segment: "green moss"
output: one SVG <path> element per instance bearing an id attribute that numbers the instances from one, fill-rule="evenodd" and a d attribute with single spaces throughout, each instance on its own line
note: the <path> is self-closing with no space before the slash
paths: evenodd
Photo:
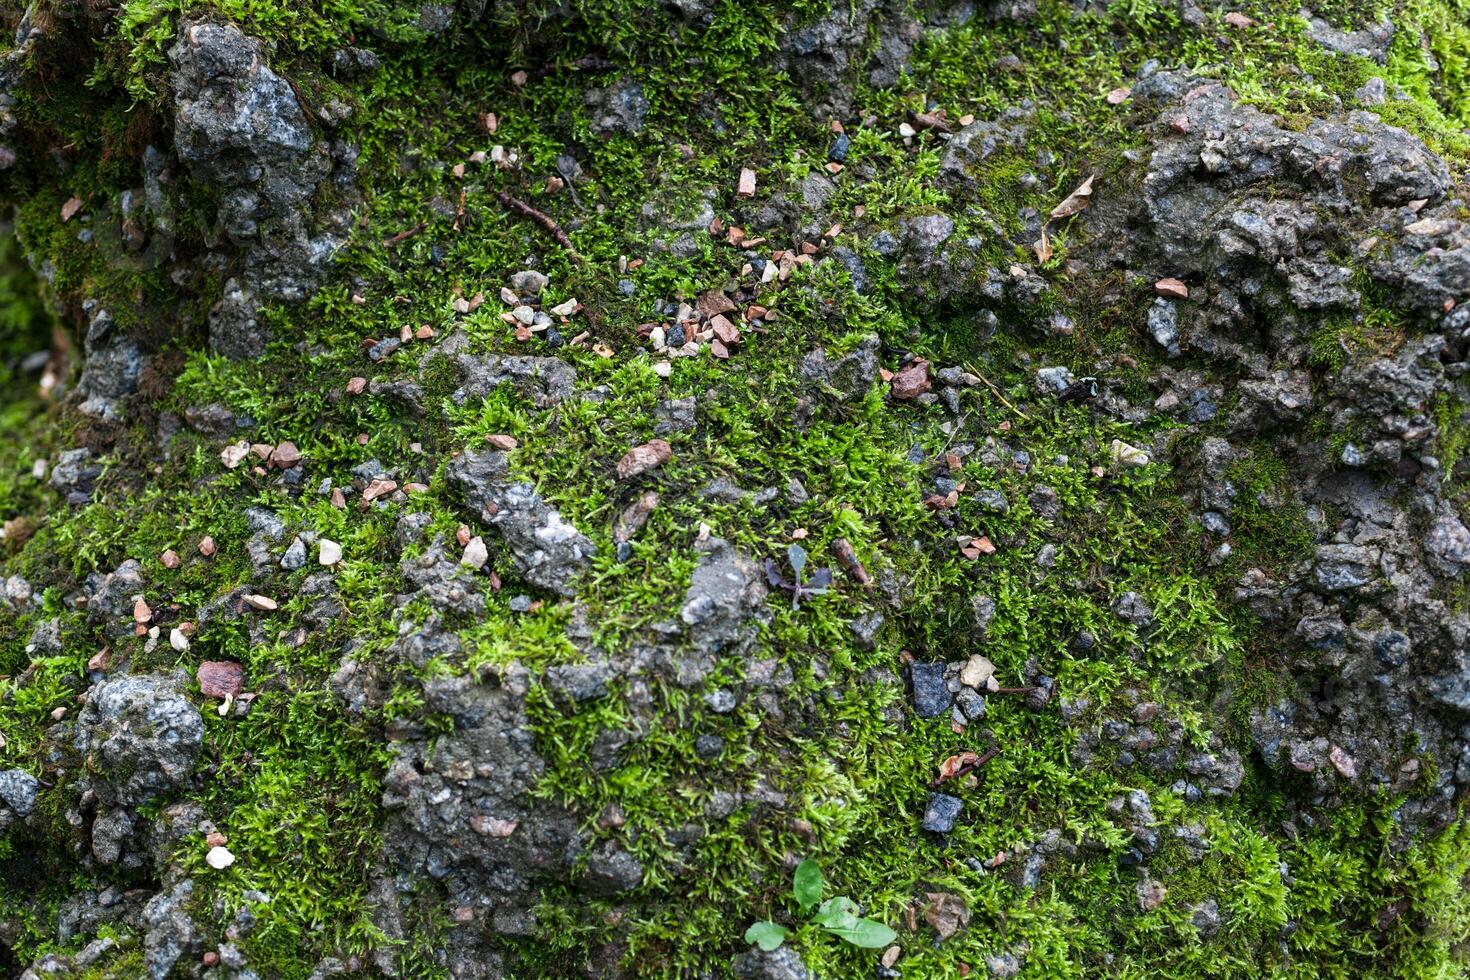
<path id="1" fill-rule="evenodd" d="M 962 735 L 946 719 L 904 719 L 900 657 L 952 660 L 983 651 L 1008 685 L 1039 669 L 1098 724 L 1139 696 L 1160 701 L 1194 746 L 1216 733 L 1247 750 L 1250 712 L 1291 692 L 1278 637 L 1233 605 L 1233 584 L 1248 567 L 1279 573 L 1311 556 L 1305 511 L 1279 494 L 1291 465 L 1260 445 L 1231 470 L 1235 556 L 1218 567 L 1166 462 L 1121 474 L 1108 464 L 1110 441 L 1168 441 L 1167 422 L 1135 425 L 1033 396 L 1033 369 L 1045 363 L 1098 372 L 1137 404 L 1152 401 L 1153 350 L 1139 333 L 1150 291 L 1120 275 L 1079 288 L 1065 270 L 1072 232 L 1057 233 L 1044 303 L 1078 322 L 1072 338 L 1041 338 L 1031 311 L 1007 310 L 994 336 L 963 311 L 919 307 L 884 257 L 865 251 L 866 292 L 834 262 L 803 270 L 762 298 L 780 312 L 727 361 L 679 358 L 661 379 L 636 336 L 667 298 L 691 298 L 738 275 L 745 256 L 697 230 L 684 258 L 660 218 L 697 214 L 707 191 L 721 220 L 735 222 L 734 175 L 751 165 L 763 189 L 789 187 L 824 162 L 831 134 L 782 75 L 754 67 L 790 22 L 771 5 L 716 2 L 710 26 L 682 30 L 669 12 L 622 0 L 504 15 L 425 45 L 411 4 L 132 0 L 121 5 L 87 92 L 63 92 L 43 111 L 78 142 L 74 169 L 20 205 L 16 246 L 0 246 L 0 366 L 46 340 L 54 310 L 99 298 L 126 329 L 170 337 L 183 364 L 159 412 L 218 402 L 255 421 L 249 439 L 297 442 L 312 477 L 298 496 L 246 467 L 223 470 L 217 441 L 185 429 L 161 457 L 143 420 L 126 429 L 94 505 L 66 510 L 29 474 L 31 462 L 77 443 L 33 393 L 0 374 L 0 517 L 34 516 L 40 529 L 6 566 L 43 589 L 42 608 L 0 625 L 0 672 L 12 677 L 32 661 L 23 646 L 38 621 L 61 614 L 68 644 L 22 683 L 0 680 L 0 765 L 29 764 L 104 638 L 62 602 L 77 578 L 138 557 L 154 598 L 187 614 L 251 579 L 242 508 L 255 503 L 344 544 L 337 621 L 297 642 L 309 606 L 300 571 L 271 584 L 283 604 L 261 640 L 240 624 L 211 625 L 185 654 L 115 638 L 137 669 L 192 669 L 205 657 L 239 659 L 257 696 L 244 720 L 207 715 L 208 746 L 191 796 L 229 838 L 238 863 L 222 874 L 204 868 L 202 841 L 184 840 L 177 859 L 196 876 L 203 919 L 269 894 L 243 947 L 262 976 L 306 977 L 320 956 L 362 953 L 383 942 L 367 917 L 368 872 L 378 851 L 386 726 L 411 719 L 442 735 L 453 718 L 423 716 L 423 677 L 524 665 L 536 672 L 586 656 L 566 638 L 569 603 L 512 614 L 508 596 L 532 590 L 492 555 L 505 584 L 478 620 L 458 625 L 463 657 L 390 672 L 388 704 L 364 718 L 347 716 L 326 686 L 349 640 L 356 658 L 379 659 L 397 634 L 395 595 L 406 591 L 391 545 L 396 509 L 335 510 L 314 483 L 379 458 L 430 486 L 410 502 L 447 536 L 466 518 L 440 474 L 446 456 L 501 432 L 520 440 L 512 466 L 600 546 L 578 603 L 599 647 L 621 654 L 675 614 L 696 564 L 701 522 L 757 559 L 781 555 L 798 532 L 818 565 L 839 536 L 900 596 L 893 605 L 847 581 L 796 610 L 774 600 L 753 652 L 792 675 L 778 714 L 754 699 L 713 717 L 700 695 L 745 680 L 749 662 L 725 655 L 698 688 L 653 685 L 654 726 L 604 770 L 587 763 L 600 734 L 635 724 L 619 693 L 573 710 L 539 685 L 530 696 L 531 725 L 548 770 L 537 792 L 588 819 L 618 803 L 646 880 L 617 904 L 546 885 L 536 936 L 512 941 L 526 977 L 559 975 L 614 954 L 637 976 L 685 976 L 724 967 L 750 921 L 786 915 L 791 860 L 817 858 L 836 888 L 900 930 L 906 976 L 947 976 L 1014 948 L 1034 976 L 1449 976 L 1464 969 L 1466 829 L 1400 850 L 1388 800 L 1366 800 L 1286 832 L 1292 789 L 1253 765 L 1238 796 L 1189 804 L 1147 771 L 1073 766 L 1076 729 L 1003 695 Z M 976 20 L 925 35 L 897 88 L 856 91 L 851 149 L 830 208 L 894 231 L 905 217 L 944 210 L 978 246 L 979 269 L 1032 259 L 1004 243 L 1093 172 L 1102 196 L 1123 185 L 1120 150 L 1144 145 L 1140 115 L 1102 98 L 1160 52 L 1298 124 L 1381 72 L 1411 95 L 1380 110 L 1443 152 L 1465 153 L 1456 4 L 1422 0 L 1399 14 L 1428 29 L 1437 69 L 1403 30 L 1386 68 L 1324 52 L 1306 37 L 1294 3 L 1246 3 L 1262 29 L 1182 25 L 1173 5 L 1135 0 L 1085 14 L 1045 1 L 1034 24 Z M 59 208 L 75 192 L 97 211 L 138 172 L 117 93 L 158 108 L 177 16 L 214 11 L 272 42 L 272 65 L 292 80 L 320 86 L 332 47 L 369 37 L 385 69 L 350 90 L 366 200 L 335 281 L 308 303 L 267 314 L 279 340 L 258 363 L 233 363 L 196 350 L 205 315 L 144 260 L 82 244 Z M 615 354 L 562 346 L 584 397 L 541 411 L 508 388 L 456 406 L 453 370 L 442 361 L 417 377 L 422 341 L 373 366 L 360 342 L 428 324 L 485 352 L 551 354 L 540 341 L 517 345 L 498 315 L 498 287 L 531 256 L 552 279 L 548 295 L 586 305 L 574 322 Z M 815 345 L 838 355 L 875 331 L 890 369 L 905 349 L 985 376 L 961 396 L 964 433 L 946 428 L 947 415 L 887 401 L 881 389 L 842 399 L 804 387 L 797 367 Z M 907 108 L 989 118 L 1026 100 L 1035 107 L 1025 140 L 987 160 L 964 189 L 935 183 L 943 144 L 930 132 L 905 144 L 893 130 Z M 1164 823 L 1201 822 L 1209 845 L 1200 859 L 1169 837 L 1149 869 L 1170 888 L 1165 905 L 1142 913 L 1108 800 L 1145 788 Z M 1313 368 L 1325 375 L 1364 351 L 1392 352 L 1408 328 L 1387 297 L 1366 294 L 1363 316 L 1328 319 L 1312 335 Z M 961 794 L 966 815 L 945 843 L 918 828 L 936 765 L 949 754 L 994 743 L 1003 750 Z M 25 922 L 16 949 L 30 957 L 55 946 L 50 916 L 77 882 L 61 859 L 40 892 L 0 882 L 0 910 Z M 659 401 L 698 398 L 699 428 L 670 436 L 674 459 L 633 487 L 612 479 L 617 458 L 652 435 Z M 584 92 L 634 75 L 651 103 L 644 134 L 592 139 Z M 1027 450 L 1029 465 L 967 458 L 960 506 L 942 516 L 925 507 L 939 456 L 959 441 Z M 1008 852 L 1012 868 L 1048 827 L 1082 848 L 1030 890 L 968 862 Z M 944 944 L 905 927 L 914 902 L 941 889 L 964 897 L 975 924 Z M 792 941 L 818 976 L 867 976 L 876 957 L 803 927 Z M 405 976 L 430 976 L 445 913 L 432 891 L 417 897 L 414 938 L 395 950 Z M 509 188 L 561 222 L 586 260 L 579 267 L 532 223 L 506 218 L 493 194 Z M 646 487 L 664 496 L 625 562 L 614 560 L 615 515 Z M 801 479 L 807 502 L 711 501 L 697 492 L 719 477 L 754 491 Z M 355 375 L 422 382 L 424 413 L 341 388 Z M 1461 405 L 1436 405 L 1440 457 L 1451 480 L 1466 448 Z M 520 153 L 520 172 L 451 167 L 494 141 Z M 1158 625 L 1142 634 L 1110 611 L 1123 588 L 1149 600 Z M 547 194 L 543 179 L 570 149 L 588 177 L 576 193 Z M 724 791 L 783 793 L 785 810 L 748 802 L 728 814 L 709 805 Z M 880 608 L 889 619 L 873 650 L 858 646 L 848 622 Z M 1225 918 L 1219 937 L 1197 935 L 1192 907 L 1215 898 Z M 998 551 L 975 562 L 959 554 L 958 532 L 989 534 Z M 1048 522 L 1027 501 L 1038 483 L 1055 489 L 1063 516 Z M 14 248 L 50 261 L 44 285 L 15 271 Z M 984 594 L 997 605 L 987 638 L 975 631 L 972 599 Z M 972 496 L 980 487 L 1005 493 L 1011 509 L 991 515 Z M 708 732 L 726 740 L 718 761 L 700 759 L 693 739 Z M 211 221 L 202 199 L 180 216 L 189 236 Z M 452 301 L 481 291 L 490 301 L 461 317 Z M 115 976 L 139 968 L 136 947 L 111 963 Z M 0 861 L 16 860 L 26 841 L 0 839 Z M 388 248 L 382 241 L 423 221 L 423 233 Z M 1098 638 L 1091 653 L 1068 645 L 1080 630 Z M 211 562 L 196 556 L 204 534 L 220 547 Z M 813 398 L 807 423 L 795 424 L 798 397 Z M 172 571 L 157 559 L 169 547 L 186 558 Z M 501 118 L 493 141 L 481 128 L 487 110 Z M 102 103 L 92 134 L 77 120 Z"/>

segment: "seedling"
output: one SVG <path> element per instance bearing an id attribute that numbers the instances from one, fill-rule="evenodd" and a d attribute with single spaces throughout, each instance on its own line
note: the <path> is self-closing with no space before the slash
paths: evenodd
<path id="1" fill-rule="evenodd" d="M 794 873 L 792 894 L 802 914 L 808 916 L 808 921 L 819 926 L 831 934 L 861 948 L 883 948 L 896 940 L 897 933 L 886 925 L 875 920 L 860 917 L 858 904 L 846 896 L 837 896 L 823 900 L 824 882 L 820 866 L 809 859 L 801 861 Z M 745 940 L 768 952 L 780 947 L 791 934 L 790 929 L 768 920 L 752 924 L 745 933 Z"/>
<path id="2" fill-rule="evenodd" d="M 792 593 L 793 598 L 792 609 L 799 609 L 801 601 L 825 593 L 830 586 L 833 575 L 830 567 L 818 568 L 812 575 L 810 581 L 803 582 L 803 571 L 807 562 L 807 553 L 799 544 L 793 543 L 788 547 L 787 556 L 794 576 L 790 581 L 782 575 L 773 559 L 766 559 L 765 568 L 768 581 L 772 586 Z"/>

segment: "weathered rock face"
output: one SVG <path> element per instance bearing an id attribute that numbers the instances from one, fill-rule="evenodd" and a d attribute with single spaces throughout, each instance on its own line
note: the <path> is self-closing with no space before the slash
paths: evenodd
<path id="1" fill-rule="evenodd" d="M 576 380 L 576 371 L 567 363 L 555 357 L 479 355 L 470 352 L 468 337 L 462 332 L 450 336 L 420 362 L 420 374 L 425 374 L 438 364 L 447 362 L 459 386 L 450 396 L 459 405 L 472 398 L 485 398 L 499 385 L 508 384 L 538 408 L 548 408 L 571 397 Z"/>
<path id="2" fill-rule="evenodd" d="M 96 810 L 91 827 L 91 854 L 101 864 L 141 865 L 140 842 L 149 829 L 137 821 L 136 808 L 170 794 L 186 784 L 203 745 L 204 727 L 198 708 L 179 692 L 186 680 L 181 676 L 125 675 L 98 682 L 91 690 L 74 726 L 73 747 L 86 760 L 88 772 L 82 791 L 83 806 Z"/>
<path id="3" fill-rule="evenodd" d="M 704 653 L 713 654 L 751 639 L 752 619 L 766 598 L 767 589 L 756 563 L 722 539 L 712 539 L 703 544 L 703 551 L 680 611 L 680 618 L 687 627 L 695 648 Z"/>
<path id="4" fill-rule="evenodd" d="M 467 507 L 499 531 L 527 580 L 536 585 L 566 595 L 572 594 L 572 581 L 596 550 L 593 542 L 562 518 L 556 510 L 548 506 L 531 485 L 510 480 L 506 454 L 496 451 L 468 451 L 450 464 L 446 474 L 450 484 L 463 493 Z"/>
<path id="5" fill-rule="evenodd" d="M 228 23 L 184 22 L 170 51 L 176 151 L 192 177 L 210 189 L 218 201 L 217 225 L 223 238 L 240 249 L 240 273 L 225 286 L 225 294 L 210 317 L 210 343 L 215 350 L 233 357 L 259 356 L 268 337 L 254 316 L 258 304 L 271 301 L 300 301 L 311 294 L 330 256 L 343 239 L 342 228 L 313 229 L 312 196 L 333 171 L 334 161 L 325 141 L 317 139 L 290 83 L 269 69 L 262 44 Z"/>
<path id="6" fill-rule="evenodd" d="M 1274 574 L 1254 568 L 1241 579 L 1236 596 L 1268 625 L 1298 639 L 1286 665 L 1297 694 L 1253 715 L 1255 750 L 1267 764 L 1308 780 L 1318 803 L 1376 790 L 1422 794 L 1399 812 L 1406 827 L 1437 826 L 1450 819 L 1454 796 L 1470 784 L 1470 727 L 1465 720 L 1470 621 L 1434 597 L 1465 572 L 1470 540 L 1435 457 L 1437 400 L 1465 394 L 1468 315 L 1459 304 L 1470 295 L 1470 241 L 1446 166 L 1417 139 L 1363 111 L 1315 121 L 1299 131 L 1237 101 L 1223 85 L 1181 74 L 1160 73 L 1142 79 L 1132 93 L 1156 114 L 1156 142 L 1136 194 L 1117 189 L 1086 216 L 1099 259 L 1154 279 L 1173 276 L 1189 284 L 1189 300 L 1160 299 L 1168 318 L 1151 311 L 1148 325 L 1168 357 L 1186 353 L 1234 366 L 1236 408 L 1227 421 L 1230 438 L 1265 438 L 1294 468 L 1291 485 L 1280 489 L 1310 514 L 1315 558 Z M 1329 316 L 1353 318 L 1361 302 L 1356 277 L 1338 256 L 1362 256 L 1369 275 L 1417 318 L 1411 335 L 1379 354 L 1357 354 L 1325 372 L 1311 361 L 1310 338 Z M 1231 460 L 1249 455 L 1223 439 L 1209 439 L 1200 457 L 1200 506 L 1226 534 L 1236 493 L 1227 476 Z M 1350 441 L 1338 452 L 1296 424 L 1320 409 Z M 1435 761 L 1430 787 L 1414 746 Z M 1198 406 L 1173 399 L 1182 416 Z"/>
<path id="7" fill-rule="evenodd" d="M 378 888 L 388 899 L 377 906 L 378 923 L 392 937 L 407 934 L 403 910 L 412 901 L 408 894 L 394 896 L 395 881 L 415 882 L 439 892 L 430 899 L 454 910 L 442 963 L 455 977 L 499 977 L 505 968 L 496 949 L 497 937 L 529 935 L 534 929 L 537 879 L 567 868 L 577 826 L 571 816 L 556 806 L 529 797 L 545 767 L 529 731 L 524 702 L 530 679 L 524 670 L 512 668 L 497 681 L 479 685 L 467 678 L 432 681 L 425 686 L 426 710 L 448 714 L 455 730 L 433 741 L 412 738 L 400 744 L 385 779 L 384 806 L 388 816 L 383 857 L 388 874 Z"/>

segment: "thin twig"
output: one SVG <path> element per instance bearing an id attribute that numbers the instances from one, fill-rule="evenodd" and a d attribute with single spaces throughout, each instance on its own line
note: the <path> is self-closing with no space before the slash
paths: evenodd
<path id="1" fill-rule="evenodd" d="M 1030 416 L 1007 400 L 998 387 L 975 368 L 973 364 L 967 363 L 966 368 L 983 382 L 1007 408 L 1024 418 L 1030 420 Z"/>
<path id="2" fill-rule="evenodd" d="M 582 260 L 569 238 L 553 218 L 545 213 L 522 201 L 505 191 L 498 191 L 497 195 L 502 205 L 534 221 L 550 234 L 556 242 L 568 252 L 575 263 L 580 264 Z"/>
<path id="3" fill-rule="evenodd" d="M 382 244 L 386 248 L 390 248 L 422 232 L 427 226 L 427 221 L 421 221 L 416 225 L 389 238 L 384 239 Z"/>
<path id="4" fill-rule="evenodd" d="M 831 551 L 845 571 L 865 589 L 871 589 L 874 584 L 872 577 L 857 557 L 854 548 L 846 538 L 836 538 L 831 545 Z"/>

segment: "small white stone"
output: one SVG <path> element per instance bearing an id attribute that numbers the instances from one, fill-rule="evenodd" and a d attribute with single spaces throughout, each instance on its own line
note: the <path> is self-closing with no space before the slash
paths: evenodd
<path id="1" fill-rule="evenodd" d="M 175 651 L 184 652 L 189 649 L 189 641 L 186 635 L 178 628 L 172 628 L 170 634 L 169 639 L 170 645 Z"/>
<path id="2" fill-rule="evenodd" d="M 661 326 L 656 326 L 650 331 L 649 341 L 655 350 L 659 349 L 665 346 L 666 338 L 666 334 L 664 330 Z"/>
<path id="3" fill-rule="evenodd" d="M 225 846 L 214 846 L 206 853 L 206 861 L 213 869 L 222 870 L 232 865 L 236 861 L 234 856 Z"/>
<path id="4" fill-rule="evenodd" d="M 666 378 L 670 376 L 672 371 L 672 364 L 668 361 L 660 361 L 653 364 L 653 369 L 656 374 L 661 377 Z"/>
<path id="5" fill-rule="evenodd" d="M 319 563 L 323 566 L 331 567 L 341 561 L 343 553 L 341 545 L 327 538 L 322 538 L 319 543 Z"/>
<path id="6" fill-rule="evenodd" d="M 521 323 L 529 326 L 535 321 L 535 311 L 525 304 L 514 308 L 511 312 L 513 317 Z"/>
<path id="7" fill-rule="evenodd" d="M 960 672 L 960 679 L 961 683 L 972 688 L 978 689 L 987 684 L 994 674 L 994 666 L 990 660 L 979 654 L 975 654 L 970 657 Z"/>
<path id="8" fill-rule="evenodd" d="M 1140 449 L 1115 438 L 1111 444 L 1111 451 L 1114 462 L 1125 466 L 1138 468 L 1146 466 L 1150 463 L 1150 458 L 1147 453 Z"/>
<path id="9" fill-rule="evenodd" d="M 225 466 L 230 469 L 237 468 L 250 453 L 251 445 L 245 439 L 224 448 L 220 453 L 220 457 Z"/>
<path id="10" fill-rule="evenodd" d="M 507 287 L 502 287 L 500 291 L 500 298 L 504 304 L 514 307 L 521 304 L 516 293 Z"/>
<path id="11" fill-rule="evenodd" d="M 44 479 L 47 471 L 48 464 L 46 459 L 36 459 L 32 465 L 31 474 L 34 479 L 39 480 Z"/>
<path id="12" fill-rule="evenodd" d="M 465 547 L 461 564 L 478 570 L 484 566 L 488 559 L 488 550 L 482 538 L 477 536 L 469 541 Z"/>
<path id="13" fill-rule="evenodd" d="M 569 316 L 574 313 L 578 305 L 578 301 L 573 298 L 551 308 L 549 312 L 558 316 Z"/>

